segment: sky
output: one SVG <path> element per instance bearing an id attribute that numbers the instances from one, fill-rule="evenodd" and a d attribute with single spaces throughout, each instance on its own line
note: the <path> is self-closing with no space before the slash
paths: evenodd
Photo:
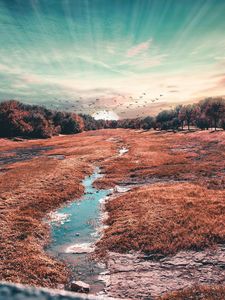
<path id="1" fill-rule="evenodd" d="M 170 108 L 178 104 L 191 103 L 208 96 L 225 96 L 225 0 L 0 0 L 0 100 L 16 99 L 26 103 L 46 105 L 48 108 L 92 114 L 96 117 L 113 118 L 137 117 L 156 113 L 163 109 Z"/>

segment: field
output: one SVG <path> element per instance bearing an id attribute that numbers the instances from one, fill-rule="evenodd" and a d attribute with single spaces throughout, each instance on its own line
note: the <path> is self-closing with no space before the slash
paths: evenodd
<path id="1" fill-rule="evenodd" d="M 157 264 L 161 260 L 172 259 L 181 253 L 207 253 L 203 251 L 215 251 L 214 259 L 219 260 L 216 251 L 220 251 L 220 265 L 224 255 L 223 247 L 225 239 L 225 131 L 213 132 L 203 131 L 172 133 L 174 132 L 139 131 L 120 129 L 85 132 L 77 135 L 54 137 L 46 140 L 14 141 L 5 139 L 1 139 L 0 156 L 1 226 L 4 230 L 1 235 L 1 280 L 5 280 L 49 287 L 60 287 L 68 281 L 70 272 L 63 263 L 48 256 L 45 251 L 45 247 L 49 241 L 49 227 L 43 220 L 49 212 L 66 202 L 78 197 L 83 193 L 82 180 L 86 174 L 90 174 L 95 166 L 100 166 L 104 177 L 95 182 L 95 187 L 104 188 L 126 185 L 132 189 L 124 194 L 115 194 L 111 200 L 107 202 L 105 208 L 109 216 L 106 222 L 107 227 L 101 239 L 97 244 L 96 254 L 99 258 L 109 262 L 115 254 L 123 258 L 136 253 Z M 165 299 L 221 299 L 225 295 L 222 277 L 225 268 L 221 267 L 220 277 L 216 269 L 214 279 L 207 280 L 207 273 L 202 286 L 198 287 L 199 282 L 195 282 L 196 287 L 177 292 L 177 287 L 171 286 L 166 293 L 161 292 L 150 293 L 155 297 L 161 296 Z M 126 281 L 126 273 L 119 278 L 111 277 L 111 285 L 106 290 L 108 295 L 125 298 L 132 296 L 119 289 Z M 125 146 L 129 151 L 120 156 L 118 150 Z M 138 287 L 138 282 L 131 283 L 131 290 Z"/>

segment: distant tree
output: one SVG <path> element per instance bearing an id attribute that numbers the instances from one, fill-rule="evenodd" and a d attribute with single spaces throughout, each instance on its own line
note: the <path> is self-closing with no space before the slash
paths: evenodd
<path id="1" fill-rule="evenodd" d="M 179 125 L 179 120 L 177 119 L 176 112 L 173 110 L 165 110 L 161 112 L 156 116 L 156 123 L 158 128 L 162 130 L 175 129 L 177 129 Z"/>
<path id="2" fill-rule="evenodd" d="M 199 117 L 199 118 L 195 120 L 195 123 L 197 127 L 203 130 L 206 130 L 204 129 L 208 130 L 210 126 L 210 122 L 209 121 L 206 117 L 202 116 Z"/>
<path id="3" fill-rule="evenodd" d="M 190 126 L 193 118 L 193 114 L 195 107 L 194 105 L 185 105 L 187 106 L 182 106 L 181 110 L 180 108 L 178 119 L 182 122 L 187 122 L 186 123 L 188 127 L 188 130 L 190 130 Z M 182 124 L 182 129 L 183 127 L 183 123 Z"/>
<path id="4" fill-rule="evenodd" d="M 30 112 L 24 111 L 23 106 L 20 102 L 13 100 L 10 101 L 6 101 L 1 103 L 0 106 L 0 136 L 5 137 L 21 136 L 25 135 L 31 131 L 32 131 L 32 128 L 25 120 L 29 113 Z"/>
<path id="5" fill-rule="evenodd" d="M 192 121 L 193 121 L 194 125 L 202 130 L 209 129 L 210 125 L 210 120 L 206 117 L 204 109 L 200 104 L 198 104 L 194 106 Z"/>
<path id="6" fill-rule="evenodd" d="M 99 121 L 95 120 L 92 116 L 86 114 L 82 114 L 79 116 L 83 119 L 84 125 L 84 129 L 85 131 L 92 130 L 101 129 L 99 128 L 100 126 L 99 127 L 100 123 L 100 119 Z"/>
<path id="7" fill-rule="evenodd" d="M 44 115 L 43 115 L 39 112 L 32 112 L 26 118 L 27 123 L 28 123 L 31 125 L 32 129 L 27 135 L 34 138 L 48 138 L 52 136 L 53 132 L 53 128 L 51 122 L 47 119 L 46 119 Z"/>
<path id="8" fill-rule="evenodd" d="M 61 124 L 61 133 L 64 134 L 73 134 L 81 132 L 81 130 L 79 124 L 74 118 L 70 117 L 66 118 L 64 118 Z"/>
<path id="9" fill-rule="evenodd" d="M 225 118 L 221 120 L 221 127 L 224 131 L 225 130 Z"/>
<path id="10" fill-rule="evenodd" d="M 53 119 L 53 124 L 56 126 L 61 126 L 61 125 L 63 121 L 66 117 L 65 113 L 63 112 L 61 112 L 57 111 L 53 116 L 52 121 Z"/>
<path id="11" fill-rule="evenodd" d="M 205 113 L 207 117 L 211 120 L 213 125 L 215 129 L 216 130 L 218 126 L 220 119 L 221 121 L 225 114 L 225 100 L 222 98 L 210 98 L 206 103 Z"/>
<path id="12" fill-rule="evenodd" d="M 140 121 L 140 127 L 144 129 L 145 130 L 151 130 L 149 129 L 153 128 L 154 120 L 154 118 L 150 116 L 145 117 L 143 120 Z"/>
<path id="13" fill-rule="evenodd" d="M 117 124 L 118 125 L 116 120 L 111 120 L 110 123 L 110 128 L 117 128 Z"/>

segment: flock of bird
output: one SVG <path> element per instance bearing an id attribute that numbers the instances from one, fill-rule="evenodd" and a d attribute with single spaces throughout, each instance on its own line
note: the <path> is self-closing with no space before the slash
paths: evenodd
<path id="1" fill-rule="evenodd" d="M 147 92 L 142 92 L 139 96 L 135 97 L 131 96 L 127 96 L 119 94 L 110 99 L 107 106 L 104 102 L 108 100 L 103 96 L 90 101 L 84 101 L 84 97 L 78 97 L 77 100 L 65 98 L 63 96 L 63 100 L 55 97 L 53 102 L 50 104 L 51 108 L 57 109 L 62 108 L 69 111 L 74 110 L 77 112 L 81 113 L 85 112 L 90 114 L 94 114 L 94 112 L 97 116 L 100 112 L 97 111 L 100 109 L 108 112 L 111 110 L 109 106 L 117 110 L 119 114 L 123 115 L 127 113 L 127 110 L 133 111 L 134 110 L 140 110 L 148 107 L 150 103 L 154 103 L 159 101 L 163 98 L 163 93 L 156 97 L 149 99 L 149 96 Z M 143 111 L 135 114 L 137 118 L 147 113 Z"/>

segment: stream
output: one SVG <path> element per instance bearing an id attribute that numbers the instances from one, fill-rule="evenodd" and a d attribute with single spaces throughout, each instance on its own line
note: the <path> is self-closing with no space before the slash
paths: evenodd
<path id="1" fill-rule="evenodd" d="M 85 188 L 84 194 L 80 199 L 76 199 L 67 205 L 50 214 L 51 233 L 52 241 L 48 248 L 48 252 L 52 255 L 64 261 L 72 270 L 72 276 L 71 280 L 80 280 L 91 285 L 90 293 L 97 293 L 104 288 L 104 284 L 98 277 L 100 273 L 104 271 L 104 266 L 90 259 L 90 254 L 93 250 L 94 245 L 100 236 L 100 229 L 102 225 L 102 220 L 101 203 L 111 192 L 111 190 L 98 190 L 93 187 L 93 182 L 97 179 L 103 176 L 100 172 L 100 168 L 96 168 L 92 175 L 85 177 L 83 184 Z"/>

